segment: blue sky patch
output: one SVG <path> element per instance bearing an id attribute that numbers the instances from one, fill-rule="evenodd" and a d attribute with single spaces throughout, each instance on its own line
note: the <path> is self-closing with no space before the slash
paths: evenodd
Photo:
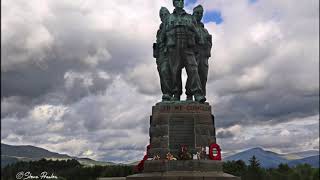
<path id="1" fill-rule="evenodd" d="M 185 5 L 187 6 L 191 4 L 193 4 L 197 2 L 197 0 L 185 0 Z"/>
<path id="2" fill-rule="evenodd" d="M 250 4 L 256 3 L 258 0 L 248 0 Z"/>
<path id="3" fill-rule="evenodd" d="M 214 11 L 205 11 L 204 17 L 203 20 L 204 23 L 213 22 L 215 22 L 217 24 L 221 24 L 223 21 L 221 14 L 221 12 L 216 10 L 212 10 Z"/>

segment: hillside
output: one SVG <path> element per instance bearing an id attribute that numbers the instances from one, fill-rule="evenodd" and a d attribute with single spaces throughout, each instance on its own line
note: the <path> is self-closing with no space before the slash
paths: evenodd
<path id="1" fill-rule="evenodd" d="M 316 167 L 319 168 L 319 162 L 320 164 L 319 160 L 320 156 L 318 155 L 314 156 L 308 157 L 302 159 L 294 160 L 291 161 L 287 164 L 291 167 L 295 166 L 299 164 L 308 164 L 312 166 L 312 167 Z"/>
<path id="2" fill-rule="evenodd" d="M 315 150 L 308 150 L 310 151 L 306 151 L 291 153 L 280 155 L 284 158 L 290 160 L 295 160 L 309 157 L 319 155 L 319 151 Z"/>
<path id="3" fill-rule="evenodd" d="M 250 159 L 254 156 L 258 159 L 262 167 L 267 168 L 274 168 L 278 167 L 278 165 L 282 163 L 284 164 L 288 164 L 292 166 L 305 163 L 309 164 L 313 167 L 319 167 L 319 151 L 306 151 L 288 154 L 279 154 L 269 151 L 267 151 L 261 148 L 253 148 L 233 155 L 225 158 L 224 161 L 232 161 L 243 160 L 248 166 L 249 162 L 249 158 Z"/>
<path id="4" fill-rule="evenodd" d="M 249 164 L 249 159 L 251 159 L 253 155 L 254 156 L 260 161 L 261 166 L 267 168 L 276 167 L 281 163 L 288 163 L 288 160 L 284 158 L 282 158 L 279 154 L 272 152 L 263 150 L 262 148 L 254 148 L 236 154 L 228 157 L 223 160 L 226 161 L 230 161 L 235 160 L 235 161 L 239 160 L 243 160 L 246 164 Z"/>
<path id="5" fill-rule="evenodd" d="M 1 167 L 20 161 L 34 161 L 42 159 L 60 160 L 75 159 L 84 165 L 89 166 L 99 165 L 103 166 L 110 165 L 114 165 L 115 163 L 110 162 L 106 162 L 96 161 L 89 158 L 83 158 L 73 157 L 65 154 L 61 154 L 49 151 L 45 149 L 33 146 L 28 145 L 26 146 L 19 146 L 9 145 L 1 143 Z"/>

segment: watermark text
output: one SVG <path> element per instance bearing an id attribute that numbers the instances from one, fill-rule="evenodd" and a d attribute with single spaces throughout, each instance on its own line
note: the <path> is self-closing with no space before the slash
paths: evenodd
<path id="1" fill-rule="evenodd" d="M 20 180 L 35 179 L 58 179 L 58 177 L 53 174 L 54 173 L 48 174 L 48 172 L 44 172 L 46 171 L 40 173 L 40 175 L 34 175 L 30 172 L 25 172 L 21 171 L 16 174 L 16 179 Z"/>

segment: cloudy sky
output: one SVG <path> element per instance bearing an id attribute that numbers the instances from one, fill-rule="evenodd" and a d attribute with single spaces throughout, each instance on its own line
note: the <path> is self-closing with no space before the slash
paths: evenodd
<path id="1" fill-rule="evenodd" d="M 1 0 L 1 142 L 16 145 L 33 145 L 60 153 L 106 161 L 129 162 L 141 159 L 149 139 L 148 135 L 149 119 L 151 107 L 161 99 L 161 94 L 155 60 L 152 56 L 152 46 L 160 21 L 158 13 L 162 5 L 173 11 L 171 0 L 30 0 Z M 212 58 L 209 63 L 208 101 L 212 106 L 216 121 L 218 141 L 226 155 L 231 153 L 258 146 L 280 153 L 286 153 L 319 148 L 319 141 L 319 4 L 319 0 L 194 0 L 186 2 L 186 9 L 190 14 L 194 6 L 201 4 L 205 7 L 204 24 L 213 36 Z"/>

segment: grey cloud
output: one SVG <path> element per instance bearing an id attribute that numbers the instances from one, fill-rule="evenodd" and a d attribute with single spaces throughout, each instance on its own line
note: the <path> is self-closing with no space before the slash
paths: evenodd
<path id="1" fill-rule="evenodd" d="M 216 138 L 221 138 L 222 139 L 227 138 L 231 138 L 235 136 L 236 135 L 231 132 L 232 131 L 225 130 L 223 131 L 218 132 L 216 136 L 218 137 Z"/>
<path id="2" fill-rule="evenodd" d="M 157 95 L 160 97 L 161 90 L 160 87 L 160 79 L 156 69 L 157 69 L 155 62 L 152 64 L 143 64 L 136 67 L 130 72 L 127 78 L 127 81 L 136 87 L 137 87 L 138 91 L 142 93 L 142 94 L 153 95 Z"/>
<path id="3" fill-rule="evenodd" d="M 28 112 L 30 107 L 31 106 L 26 105 L 26 102 L 30 101 L 30 100 L 20 97 L 14 96 L 10 96 L 12 97 L 4 98 L 1 101 L 1 118 L 3 118 L 9 116 L 9 117 L 12 116 L 19 118 L 25 117 Z"/>
<path id="4" fill-rule="evenodd" d="M 1 71 L 2 79 L 2 97 L 17 96 L 25 96 L 33 98 L 37 98 L 44 95 L 63 88 L 65 74 L 69 71 L 75 71 L 81 73 L 96 72 L 102 69 L 110 74 L 111 77 L 131 70 L 137 64 L 143 61 L 148 54 L 151 58 L 151 52 L 146 55 L 146 50 L 152 46 L 145 43 L 143 39 L 133 38 L 127 35 L 129 29 L 118 29 L 114 27 L 103 31 L 90 26 L 95 22 L 91 18 L 90 14 L 84 15 L 81 9 L 74 8 L 70 9 L 56 3 L 49 2 L 47 11 L 53 16 L 46 16 L 39 22 L 37 18 L 32 19 L 31 17 L 25 16 L 33 23 L 20 21 L 17 24 L 22 27 L 11 26 L 10 22 L 14 20 L 15 17 L 8 13 L 3 14 L 8 30 L 13 32 L 11 36 L 4 34 L 4 41 L 2 41 L 3 50 L 2 57 L 3 66 Z M 86 96 L 83 88 L 76 87 L 71 93 L 63 91 L 59 93 L 67 93 L 68 100 L 73 102 Z M 93 93 L 99 92 L 105 90 L 110 82 L 95 78 L 91 91 Z M 12 8 L 14 12 L 19 13 L 24 11 L 15 3 L 6 3 L 6 5 L 17 9 Z M 42 43 L 33 42 L 31 37 L 39 29 L 44 29 L 37 35 Z M 98 55 L 100 49 L 104 50 L 107 54 Z M 30 43 L 21 45 L 20 41 L 22 42 L 30 40 Z M 33 44 L 38 48 L 30 49 Z M 106 24 L 109 17 L 105 17 Z M 51 38 L 42 37 L 46 35 Z M 41 60 L 39 58 L 41 52 Z"/>
<path id="5" fill-rule="evenodd" d="M 289 1 L 280 2 L 276 1 L 266 2 L 258 2 L 253 6 L 248 7 L 245 1 L 240 1 L 230 4 L 217 0 L 211 2 L 201 1 L 209 9 L 217 8 L 223 12 L 225 22 L 219 25 L 207 24 L 208 29 L 214 34 L 214 46 L 209 66 L 208 99 L 212 100 L 218 127 L 227 127 L 236 124 L 250 125 L 262 123 L 274 124 L 290 120 L 296 117 L 306 117 L 319 114 L 319 72 L 317 60 L 319 56 L 318 29 L 314 27 L 318 22 L 317 9 L 312 7 L 313 2 L 305 3 L 301 9 L 296 7 L 288 8 Z M 281 15 L 274 17 L 273 7 L 277 7 Z M 235 15 L 241 10 L 245 13 L 240 17 Z"/>
<path id="6" fill-rule="evenodd" d="M 313 149 L 315 144 L 318 145 L 318 137 L 319 131 L 318 120 L 318 116 L 309 116 L 311 117 L 293 119 L 292 121 L 278 124 L 276 125 L 253 125 L 255 126 L 246 125 L 242 126 L 241 131 L 246 133 L 241 133 L 234 137 L 227 140 L 219 139 L 218 138 L 218 142 L 226 152 L 237 150 L 237 151 L 250 148 L 257 147 L 261 147 L 272 150 L 272 151 L 276 150 L 283 153 L 293 152 L 297 152 L 302 150 L 308 150 Z M 299 139 L 299 141 L 296 140 Z"/>
<path id="7" fill-rule="evenodd" d="M 296 117 L 306 117 L 318 114 L 319 104 L 318 106 L 319 97 L 315 94 L 312 96 L 307 96 L 292 94 L 287 91 L 282 92 L 274 90 L 265 91 L 251 92 L 245 94 L 233 95 L 227 98 L 222 99 L 220 103 L 214 106 L 215 110 L 215 114 L 217 118 L 216 122 L 218 127 L 225 127 L 240 123 L 240 124 L 247 125 L 257 124 L 267 122 L 274 124 L 286 121 Z"/>

